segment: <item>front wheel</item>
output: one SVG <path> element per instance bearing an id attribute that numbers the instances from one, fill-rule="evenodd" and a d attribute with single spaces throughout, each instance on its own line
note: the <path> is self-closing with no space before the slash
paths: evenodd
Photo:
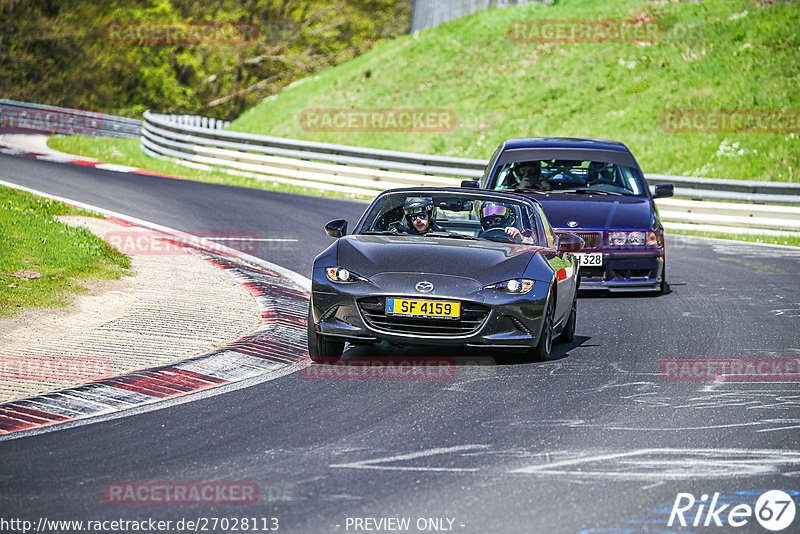
<path id="1" fill-rule="evenodd" d="M 530 354 L 535 361 L 543 362 L 549 358 L 552 347 L 555 310 L 555 293 L 552 292 L 546 306 L 546 310 L 543 319 L 542 330 L 539 339 L 538 344 L 531 350 Z"/>
<path id="2" fill-rule="evenodd" d="M 333 364 L 339 361 L 342 356 L 344 348 L 344 342 L 330 341 L 323 336 L 317 333 L 314 327 L 314 321 L 312 312 L 310 306 L 309 309 L 307 326 L 308 342 L 308 348 L 310 359 L 316 363 L 322 363 Z"/>

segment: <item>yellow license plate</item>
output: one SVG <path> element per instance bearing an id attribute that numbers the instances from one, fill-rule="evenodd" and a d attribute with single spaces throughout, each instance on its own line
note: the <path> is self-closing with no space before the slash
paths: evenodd
<path id="1" fill-rule="evenodd" d="M 460 318 L 460 302 L 436 301 L 412 299 L 390 298 L 386 298 L 386 311 L 387 315 L 396 315 L 418 317 L 428 317 L 454 319 Z"/>

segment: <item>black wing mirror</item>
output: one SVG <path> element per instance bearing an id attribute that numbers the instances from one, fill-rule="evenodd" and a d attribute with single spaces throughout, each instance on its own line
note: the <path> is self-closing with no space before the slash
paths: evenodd
<path id="1" fill-rule="evenodd" d="M 671 197 L 674 195 L 674 184 L 662 184 L 656 186 L 654 193 L 654 198 L 658 198 Z"/>
<path id="2" fill-rule="evenodd" d="M 481 187 L 478 181 L 474 180 L 462 180 L 461 183 L 461 187 L 464 188 L 473 188 L 477 189 Z"/>
<path id="3" fill-rule="evenodd" d="M 348 223 L 347 221 L 343 219 L 329 221 L 325 226 L 325 230 L 328 236 L 336 238 L 340 238 L 346 235 Z"/>
<path id="4" fill-rule="evenodd" d="M 557 250 L 560 252 L 577 252 L 584 249 L 585 244 L 584 240 L 577 235 L 570 233 L 561 233 L 557 235 Z"/>

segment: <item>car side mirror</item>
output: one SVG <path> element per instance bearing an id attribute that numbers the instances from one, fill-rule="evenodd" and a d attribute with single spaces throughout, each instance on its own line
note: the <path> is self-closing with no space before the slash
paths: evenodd
<path id="1" fill-rule="evenodd" d="M 479 189 L 480 185 L 478 181 L 474 180 L 462 180 L 461 183 L 461 187 L 464 188 L 472 188 Z"/>
<path id="2" fill-rule="evenodd" d="M 583 239 L 577 235 L 570 233 L 561 233 L 558 234 L 556 246 L 559 252 L 577 252 L 584 249 L 585 243 Z"/>
<path id="3" fill-rule="evenodd" d="M 336 238 L 340 238 L 346 235 L 348 224 L 347 220 L 342 219 L 329 221 L 325 226 L 325 230 L 328 236 Z"/>
<path id="4" fill-rule="evenodd" d="M 674 184 L 660 184 L 655 187 L 654 198 L 658 198 L 671 197 L 674 195 Z"/>

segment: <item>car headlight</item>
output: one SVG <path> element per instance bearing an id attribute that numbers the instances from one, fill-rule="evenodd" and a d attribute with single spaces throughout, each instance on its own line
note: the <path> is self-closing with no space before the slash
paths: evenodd
<path id="1" fill-rule="evenodd" d="M 527 279 L 513 279 L 510 280 L 487 286 L 483 289 L 491 289 L 507 293 L 518 294 L 525 294 L 529 292 L 534 285 L 535 281 Z"/>
<path id="2" fill-rule="evenodd" d="M 364 281 L 365 279 L 357 275 L 342 267 L 327 267 L 325 270 L 327 279 L 332 282 L 337 283 L 344 283 L 349 282 Z"/>
<path id="3" fill-rule="evenodd" d="M 633 231 L 629 232 L 621 231 L 609 232 L 609 245 L 614 246 L 622 246 L 626 245 L 631 246 L 654 246 L 658 245 L 658 240 L 655 232 Z"/>

